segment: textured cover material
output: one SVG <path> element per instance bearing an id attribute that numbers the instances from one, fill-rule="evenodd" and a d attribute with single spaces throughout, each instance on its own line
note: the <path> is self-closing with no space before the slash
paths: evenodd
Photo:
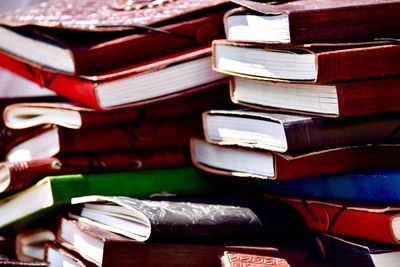
<path id="1" fill-rule="evenodd" d="M 395 237 L 392 225 L 392 221 L 399 217 L 400 208 L 396 207 L 352 206 L 353 205 L 337 202 L 325 202 L 310 200 L 306 200 L 284 197 L 270 195 L 266 195 L 266 199 L 285 203 L 295 208 L 303 217 L 307 223 L 310 229 L 335 235 L 341 235 L 381 242 L 395 244 L 399 244 L 399 240 Z"/>
<path id="2" fill-rule="evenodd" d="M 284 14 L 288 14 L 291 43 L 301 44 L 306 43 L 339 42 L 349 42 L 361 39 L 370 39 L 382 37 L 386 38 L 391 37 L 397 38 L 400 24 L 400 3 L 395 0 L 364 0 L 360 1 L 352 0 L 325 1 L 321 0 L 309 0 L 281 1 L 270 3 L 266 3 L 261 1 L 241 0 L 232 0 L 236 3 L 267 15 Z"/>
<path id="3" fill-rule="evenodd" d="M 338 103 L 338 114 L 315 113 L 299 110 L 271 107 L 260 104 L 255 104 L 241 101 L 235 94 L 235 84 L 232 78 L 230 85 L 230 93 L 232 101 L 236 104 L 258 109 L 285 112 L 323 116 L 324 117 L 345 117 L 365 115 L 393 112 L 400 112 L 400 90 L 398 90 L 398 85 L 400 81 L 399 77 L 387 77 L 389 78 L 375 79 L 370 79 L 358 81 L 338 82 L 333 84 L 336 88 Z"/>
<path id="4" fill-rule="evenodd" d="M 203 47 L 195 50 L 183 52 L 172 56 L 138 65 L 134 65 L 126 68 L 113 70 L 113 71 L 94 76 L 73 76 L 42 69 L 29 64 L 21 60 L 4 53 L 0 53 L 0 66 L 18 75 L 49 89 L 54 91 L 58 94 L 74 101 L 97 110 L 106 109 L 118 108 L 130 106 L 139 106 L 188 94 L 201 90 L 215 86 L 215 83 L 199 86 L 195 88 L 188 88 L 186 90 L 133 103 L 122 104 L 118 106 L 104 108 L 100 106 L 98 97 L 96 91 L 98 85 L 132 76 L 151 72 L 166 68 L 175 64 L 181 63 L 196 59 L 203 58 L 209 56 L 211 51 L 209 47 Z"/>
<path id="5" fill-rule="evenodd" d="M 285 259 L 273 257 L 242 253 L 232 252 L 225 251 L 221 261 L 222 267 L 290 267 L 289 263 Z"/>
<path id="6" fill-rule="evenodd" d="M 51 156 L 66 155 L 70 155 L 82 153 L 100 153 L 109 152 L 138 151 L 146 149 L 153 149 L 182 148 L 189 147 L 189 141 L 191 137 L 196 136 L 198 137 L 202 135 L 201 122 L 201 115 L 170 119 L 164 118 L 139 122 L 135 124 L 125 124 L 106 126 L 108 127 L 77 130 L 64 128 L 53 125 L 46 125 L 33 131 L 9 144 L 7 156 L 9 157 L 11 150 L 16 151 L 16 145 L 26 142 L 41 134 L 55 130 L 58 137 L 58 144 L 54 144 L 55 150 Z"/>
<path id="7" fill-rule="evenodd" d="M 213 43 L 213 66 L 214 70 L 231 75 L 254 79 L 267 80 L 279 80 L 270 78 L 232 72 L 226 70 L 220 69 L 216 66 L 216 58 L 219 56 L 215 54 L 216 46 L 223 45 L 243 47 L 250 50 L 256 48 L 275 50 L 287 53 L 296 52 L 310 54 L 314 55 L 316 68 L 316 79 L 309 81 L 304 81 L 304 83 L 330 83 L 334 82 L 376 77 L 382 77 L 400 74 L 400 66 L 392 59 L 400 57 L 400 44 L 383 44 L 379 45 L 373 44 L 357 46 L 334 46 L 312 47 L 293 46 L 283 45 L 273 45 L 249 43 L 243 43 L 224 40 L 215 40 Z M 280 81 L 288 81 L 283 79 Z"/>
<path id="8" fill-rule="evenodd" d="M 286 114 L 282 114 L 270 112 L 262 112 L 247 110 L 233 110 L 229 111 L 219 110 L 212 110 L 207 112 L 203 113 L 203 124 L 206 140 L 212 143 L 218 143 L 218 141 L 212 140 L 209 135 L 206 120 L 208 116 L 222 116 L 252 119 L 263 121 L 269 121 L 274 123 L 281 124 L 285 132 L 287 143 L 287 151 L 279 151 L 284 152 L 319 150 L 326 148 L 338 147 L 358 144 L 381 143 L 390 140 L 394 140 L 398 137 L 399 117 L 398 113 L 387 114 L 378 116 L 368 116 L 337 119 L 325 118 L 313 116 L 306 116 Z M 249 143 L 240 140 L 240 136 L 236 136 L 237 141 L 233 142 L 222 140 L 221 144 L 228 145 L 236 145 L 248 147 L 260 148 L 271 147 L 266 143 L 259 143 L 255 142 Z"/>
<path id="9" fill-rule="evenodd" d="M 256 185 L 261 191 L 277 194 L 330 201 L 339 201 L 359 203 L 364 203 L 382 205 L 391 205 L 395 206 L 400 205 L 400 169 L 396 169 L 356 172 L 333 175 L 318 176 L 299 179 L 295 179 L 286 181 L 257 181 Z"/>
<path id="10" fill-rule="evenodd" d="M 60 158 L 51 157 L 46 159 L 12 162 L 7 161 L 0 164 L 0 169 L 4 170 L 8 174 L 1 180 L 0 187 L 0 195 L 5 196 L 27 188 L 46 176 L 52 176 L 76 173 L 100 173 L 122 171 L 131 171 L 152 169 L 182 167 L 188 163 L 186 149 L 171 149 L 169 150 L 150 150 L 139 152 L 113 153 L 85 155 L 73 155 Z"/>
<path id="11" fill-rule="evenodd" d="M 80 126 L 75 127 L 64 123 L 56 118 L 50 121 L 47 115 L 42 116 L 32 110 L 23 114 L 18 115 L 18 119 L 23 119 L 28 123 L 33 120 L 38 121 L 42 124 L 51 123 L 70 128 L 91 128 L 108 125 L 122 123 L 133 123 L 160 118 L 177 117 L 189 114 L 194 114 L 215 108 L 232 107 L 233 105 L 228 96 L 228 83 L 221 83 L 204 90 L 195 91 L 189 94 L 174 98 L 138 107 L 127 108 L 104 111 L 97 111 L 93 109 L 87 108 L 75 103 L 36 102 L 20 102 L 6 106 L 3 113 L 3 119 L 8 128 L 21 128 L 11 122 L 13 115 L 13 110 L 20 108 L 44 108 L 54 112 L 73 111 L 78 113 L 81 120 Z"/>

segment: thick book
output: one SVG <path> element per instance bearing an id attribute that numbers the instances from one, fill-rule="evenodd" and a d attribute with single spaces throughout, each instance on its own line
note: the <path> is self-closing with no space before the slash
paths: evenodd
<path id="1" fill-rule="evenodd" d="M 397 266 L 400 259 L 400 251 L 398 246 L 389 245 L 377 242 L 366 241 L 361 239 L 348 238 L 326 234 L 322 234 L 317 237 L 321 245 L 321 247 L 325 252 L 325 262 L 331 266 L 343 267 L 354 266 L 377 267 L 393 267 Z"/>
<path id="2" fill-rule="evenodd" d="M 43 69 L 32 65 L 4 53 L 0 53 L 0 66 L 18 75 L 49 89 L 66 98 L 89 107 L 99 110 L 142 105 L 183 95 L 191 92 L 208 88 L 216 82 L 225 78 L 223 74 L 213 71 L 211 67 L 210 47 L 203 47 L 196 49 L 182 52 L 154 60 L 107 72 L 92 76 L 74 76 Z"/>
<path id="3" fill-rule="evenodd" d="M 247 8 L 233 9 L 226 17 L 225 23 L 227 38 L 231 40 L 242 41 L 301 44 L 320 43 L 352 42 L 377 38 L 397 38 L 398 33 L 397 29 L 400 24 L 400 2 L 393 0 L 387 0 L 383 1 L 369 0 L 358 1 L 350 0 L 328 1 L 307 0 L 283 1 L 268 3 L 251 0 L 234 0 L 232 1 Z"/>
<path id="4" fill-rule="evenodd" d="M 17 230 L 45 219 L 45 222 L 51 223 L 50 216 L 58 214 L 59 208 L 68 204 L 73 197 L 83 196 L 92 194 L 107 195 L 114 195 L 138 197 L 147 197 L 152 194 L 167 192 L 174 194 L 180 195 L 213 193 L 218 191 L 223 192 L 229 192 L 234 186 L 234 184 L 227 185 L 222 179 L 201 173 L 195 169 L 190 167 L 184 168 L 175 168 L 154 170 L 89 174 L 73 174 L 61 176 L 49 176 L 41 180 L 35 185 L 8 197 L 4 198 L 0 201 L 0 229 L 9 225 L 8 231 Z"/>
<path id="5" fill-rule="evenodd" d="M 21 261 L 26 261 L 30 262 L 39 260 L 44 261 L 45 259 L 45 243 L 49 243 L 55 241 L 55 233 L 51 230 L 47 228 L 36 228 L 34 229 L 26 230 L 18 232 L 15 237 L 15 250 L 17 259 Z"/>
<path id="6" fill-rule="evenodd" d="M 0 41 L 0 49 L 29 63 L 43 68 L 76 75 L 92 75 L 117 68 L 139 63 L 182 51 L 210 44 L 213 39 L 224 37 L 223 16 L 230 6 L 226 0 L 209 0 L 193 5 L 192 1 L 184 0 L 169 2 L 152 7 L 147 6 L 139 10 L 116 10 L 109 1 L 79 0 L 77 1 L 62 1 L 47 4 L 45 8 L 39 4 L 0 15 L 0 33 L 3 38 Z"/>
<path id="7" fill-rule="evenodd" d="M 200 169 L 208 172 L 228 176 L 246 177 L 279 180 L 302 178 L 312 176 L 333 174 L 354 171 L 383 169 L 399 166 L 400 162 L 400 145 L 366 145 L 343 147 L 317 150 L 313 152 L 294 154 L 290 154 L 247 148 L 242 148 L 235 146 L 221 146 L 209 143 L 202 140 L 193 138 L 191 141 L 191 156 L 193 164 Z"/>
<path id="8" fill-rule="evenodd" d="M 188 152 L 186 148 L 180 149 L 147 150 L 139 152 L 109 153 L 73 155 L 61 157 L 52 157 L 35 160 L 19 161 L 14 162 L 10 161 L 0 162 L 0 169 L 1 176 L 0 185 L 0 196 L 3 197 L 17 192 L 32 186 L 41 179 L 47 176 L 52 176 L 72 174 L 97 173 L 107 173 L 121 171 L 132 171 L 167 168 L 182 167 L 189 165 L 189 159 Z"/>
<path id="9" fill-rule="evenodd" d="M 373 143 L 384 143 L 398 138 L 399 117 L 398 113 L 385 114 L 372 116 L 364 116 L 338 119 L 334 118 L 326 118 L 314 116 L 310 116 L 251 110 L 213 110 L 203 113 L 203 126 L 205 137 L 208 142 L 223 145 L 236 145 L 246 147 L 257 148 L 280 152 L 309 151 L 319 150 L 330 148 Z"/>
<path id="10" fill-rule="evenodd" d="M 138 107 L 126 108 L 104 111 L 98 111 L 84 107 L 76 103 L 60 102 L 20 102 L 6 106 L 3 112 L 3 120 L 5 125 L 11 129 L 21 129 L 46 124 L 54 124 L 73 129 L 93 128 L 108 125 L 122 123 L 134 123 L 138 121 L 169 117 L 177 117 L 192 114 L 200 113 L 207 110 L 224 107 L 228 108 L 234 106 L 229 98 L 228 87 L 228 82 L 224 83 L 217 83 L 208 89 L 196 91 L 174 98 Z"/>
<path id="11" fill-rule="evenodd" d="M 376 205 L 380 206 L 385 205 L 396 206 L 400 206 L 400 170 L 397 168 L 371 171 L 350 172 L 332 175 L 317 176 L 283 181 L 277 181 L 259 180 L 255 182 L 255 186 L 260 190 L 266 193 L 272 193 L 302 198 L 307 198 L 324 201 L 336 201 L 353 203 L 353 205 L 360 204 Z"/>
<path id="12" fill-rule="evenodd" d="M 315 231 L 336 235 L 339 235 L 385 243 L 400 244 L 400 209 L 395 206 L 378 206 L 356 205 L 351 203 L 322 201 L 307 199 L 301 199 L 289 197 L 273 195 L 266 195 L 266 200 L 276 201 L 287 204 L 295 208 L 303 217 L 309 228 Z"/>
<path id="13" fill-rule="evenodd" d="M 74 251 L 64 246 L 57 241 L 45 244 L 45 260 L 49 266 L 58 266 L 81 267 L 93 267 L 97 265 L 85 259 L 80 255 Z"/>
<path id="14" fill-rule="evenodd" d="M 396 112 L 400 112 L 400 92 L 397 88 L 400 81 L 399 77 L 392 77 L 377 79 L 369 79 L 356 81 L 338 82 L 331 84 L 308 84 L 292 82 L 290 83 L 275 81 L 262 81 L 237 77 L 232 77 L 230 88 L 230 93 L 232 101 L 236 104 L 257 109 L 274 111 L 295 113 L 337 118 L 383 113 Z"/>
<path id="15" fill-rule="evenodd" d="M 44 159 L 55 156 L 60 157 L 63 155 L 75 155 L 85 153 L 96 154 L 110 152 L 116 153 L 127 152 L 136 152 L 151 149 L 172 149 L 189 147 L 190 138 L 196 136 L 202 136 L 201 115 L 197 114 L 188 116 L 176 118 L 162 118 L 144 121 L 138 121 L 137 123 L 112 125 L 98 128 L 76 130 L 57 126 L 58 125 L 45 125 L 19 137 L 8 144 L 6 159 L 9 161 L 19 161 L 40 159 Z"/>
<path id="16" fill-rule="evenodd" d="M 391 76 L 400 74 L 400 67 L 393 59 L 400 56 L 400 45 L 396 43 L 373 43 L 360 45 L 311 47 L 297 46 L 273 45 L 250 43 L 236 42 L 224 40 L 215 40 L 213 43 L 213 69 L 222 73 L 237 76 L 254 79 L 284 81 L 288 82 L 295 81 L 306 83 L 331 83 L 339 81 L 343 81 Z"/>
<path id="17" fill-rule="evenodd" d="M 226 249 L 234 252 L 251 253 L 258 253 L 263 255 L 278 256 L 293 256 L 293 253 L 287 250 L 280 250 L 274 247 L 254 246 L 220 245 L 208 243 L 204 244 L 185 242 L 187 243 L 180 243 L 176 242 L 172 239 L 165 242 L 139 242 L 92 225 L 82 222 L 70 219 L 62 218 L 58 229 L 57 238 L 62 245 L 78 253 L 84 258 L 99 266 L 136 266 L 144 267 L 197 266 L 201 267 L 208 266 L 220 266 L 219 258 Z"/>

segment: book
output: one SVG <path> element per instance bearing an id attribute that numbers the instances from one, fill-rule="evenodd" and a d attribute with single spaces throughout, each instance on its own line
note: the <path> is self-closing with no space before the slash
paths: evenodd
<path id="1" fill-rule="evenodd" d="M 340 267 L 351 266 L 380 267 L 384 266 L 387 267 L 397 266 L 399 260 L 400 254 L 398 246 L 389 245 L 376 242 L 370 242 L 360 239 L 347 238 L 324 234 L 322 234 L 317 237 L 320 241 L 322 247 L 326 253 L 326 257 L 325 262 L 331 265 Z"/>
<path id="2" fill-rule="evenodd" d="M 242 148 L 235 146 L 221 146 L 208 143 L 202 140 L 193 138 L 191 141 L 191 156 L 193 164 L 200 169 L 207 172 L 228 176 L 246 177 L 266 179 L 279 180 L 302 178 L 312 176 L 342 173 L 353 171 L 385 169 L 398 166 L 400 162 L 398 159 L 400 151 L 398 145 L 366 145 L 343 147 L 328 149 L 296 154 L 291 154 L 247 148 Z"/>
<path id="3" fill-rule="evenodd" d="M 40 260 L 45 261 L 45 249 L 44 247 L 45 243 L 51 242 L 55 240 L 55 235 L 53 231 L 49 229 L 45 228 L 34 228 L 36 229 L 21 231 L 16 234 L 15 240 L 15 248 L 17 259 L 21 261 L 36 261 Z"/>
<path id="4" fill-rule="evenodd" d="M 97 265 L 85 259 L 77 253 L 59 243 L 60 242 L 54 241 L 56 242 L 45 244 L 45 253 L 46 257 L 45 259 L 47 263 L 51 266 L 60 266 L 81 267 L 92 267 Z"/>
<path id="5" fill-rule="evenodd" d="M 313 47 L 276 45 L 236 42 L 224 40 L 213 40 L 213 69 L 222 73 L 237 76 L 254 79 L 266 80 L 295 81 L 307 83 L 329 83 L 359 79 L 376 78 L 396 75 L 400 74 L 400 67 L 392 61 L 400 55 L 400 45 L 393 43 L 373 43 L 361 45 L 357 45 L 351 44 L 347 46 L 331 46 Z"/>
<path id="6" fill-rule="evenodd" d="M 122 123 L 135 122 L 139 120 L 149 120 L 158 118 L 173 117 L 199 113 L 211 109 L 224 107 L 229 108 L 233 105 L 229 98 L 228 87 L 228 82 L 217 83 L 208 89 L 196 91 L 174 98 L 138 107 L 115 109 L 116 110 L 99 111 L 79 105 L 78 103 L 64 102 L 20 102 L 12 104 L 6 106 L 3 112 L 3 119 L 6 126 L 12 129 L 21 129 L 46 124 L 54 124 L 73 129 L 93 128 L 108 125 Z"/>
<path id="7" fill-rule="evenodd" d="M 0 200 L 0 215 L 2 219 L 0 222 L 0 228 L 8 232 L 24 228 L 44 220 L 50 224 L 52 216 L 56 216 L 62 207 L 70 203 L 71 198 L 93 194 L 106 195 L 114 195 L 138 197 L 147 197 L 151 194 L 158 193 L 167 192 L 179 195 L 191 194 L 195 195 L 200 194 L 212 193 L 218 190 L 221 192 L 229 192 L 234 186 L 234 184 L 227 185 L 221 178 L 217 179 L 209 175 L 204 174 L 190 167 L 176 168 L 154 170 L 124 172 L 85 174 L 72 174 L 60 176 L 49 176 L 42 179 L 36 185 Z"/>
<path id="8" fill-rule="evenodd" d="M 112 125 L 99 128 L 85 129 L 78 130 L 65 128 L 54 125 L 44 125 L 8 144 L 6 156 L 7 161 L 24 161 L 49 158 L 54 156 L 59 157 L 63 155 L 73 155 L 85 153 L 96 154 L 110 152 L 125 152 L 130 151 L 135 152 L 142 151 L 146 149 L 172 149 L 189 147 L 189 141 L 192 136 L 202 136 L 201 116 L 196 114 L 188 116 L 176 118 L 161 118 L 152 120 L 138 121 L 136 123 Z"/>
<path id="9" fill-rule="evenodd" d="M 244 266 L 253 267 L 272 267 L 276 266 L 283 267 L 288 267 L 292 266 L 284 259 L 275 257 L 255 255 L 253 254 L 248 254 L 233 252 L 225 251 L 221 259 L 221 267 L 240 267 Z"/>
<path id="10" fill-rule="evenodd" d="M 398 135 L 397 130 L 398 124 L 397 113 L 386 114 L 337 119 L 333 118 L 324 118 L 316 116 L 310 116 L 251 110 L 212 110 L 203 113 L 203 126 L 205 137 L 208 142 L 223 145 L 236 145 L 246 147 L 257 148 L 280 152 L 299 152 L 320 150 L 328 148 L 374 143 L 397 142 Z"/>
<path id="11" fill-rule="evenodd" d="M 0 66 L 18 75 L 49 89 L 70 100 L 97 110 L 106 110 L 130 106 L 136 106 L 180 96 L 184 93 L 187 93 L 208 88 L 216 82 L 226 78 L 223 74 L 211 70 L 211 48 L 203 46 L 197 49 L 185 51 L 162 58 L 118 69 L 92 76 L 74 76 L 43 69 L 39 67 L 30 65 L 5 53 L 0 53 Z"/>
<path id="12" fill-rule="evenodd" d="M 400 202 L 399 182 L 400 172 L 398 168 L 369 171 L 350 172 L 339 174 L 327 175 L 280 181 L 259 180 L 253 185 L 262 192 L 304 198 L 309 198 L 324 201 L 333 201 L 350 202 L 354 205 L 358 204 L 399 206 Z"/>
<path id="13" fill-rule="evenodd" d="M 398 112 L 400 95 L 397 86 L 400 81 L 398 77 L 392 77 L 377 79 L 370 79 L 354 81 L 338 82 L 331 84 L 308 84 L 292 82 L 288 83 L 275 81 L 262 81 L 237 77 L 232 77 L 230 92 L 232 101 L 236 104 L 257 109 L 283 112 L 304 114 L 335 118 L 366 115 L 382 113 Z"/>
<path id="14" fill-rule="evenodd" d="M 62 245 L 78 253 L 84 258 L 92 262 L 98 266 L 139 266 L 143 267 L 198 266 L 219 266 L 219 258 L 223 251 L 227 250 L 246 253 L 255 252 L 265 255 L 277 256 L 290 255 L 293 257 L 293 253 L 290 251 L 273 247 L 258 246 L 222 245 L 206 243 L 205 244 L 193 243 L 177 243 L 172 240 L 165 242 L 139 242 L 92 225 L 82 222 L 66 218 L 62 218 L 58 229 L 57 238 Z"/>
<path id="15" fill-rule="evenodd" d="M 345 236 L 386 243 L 396 244 L 400 243 L 399 219 L 400 215 L 398 207 L 380 206 L 355 205 L 351 203 L 320 201 L 309 199 L 300 199 L 289 197 L 273 195 L 266 195 L 266 199 L 269 200 L 287 204 L 293 207 L 302 215 L 308 226 L 312 230 L 324 233 L 335 235 Z"/>
<path id="16" fill-rule="evenodd" d="M 223 15 L 230 6 L 226 0 L 209 0 L 193 5 L 193 1 L 183 0 L 165 3 L 156 7 L 144 7 L 140 10 L 123 11 L 114 9 L 108 1 L 100 1 L 86 0 L 84 1 L 66 1 L 47 4 L 45 9 L 39 3 L 35 5 L 0 15 L 0 33 L 3 37 L 0 41 L 0 49 L 28 63 L 45 69 L 77 75 L 94 75 L 106 71 L 146 61 L 202 46 L 209 45 L 213 39 L 224 36 L 223 23 Z M 57 16 L 54 16 L 54 10 L 57 10 Z M 139 54 L 133 51 L 141 51 Z M 53 13 L 48 10 L 52 9 Z"/>
<path id="17" fill-rule="evenodd" d="M 6 161 L 0 163 L 0 171 L 1 175 L 0 186 L 0 196 L 4 197 L 32 186 L 41 179 L 47 176 L 52 176 L 72 174 L 95 173 L 107 173 L 121 171 L 132 171 L 167 168 L 182 167 L 189 165 L 189 158 L 187 149 L 164 149 L 162 150 L 150 150 L 135 152 L 115 153 L 85 154 L 81 154 L 59 157 L 52 157 L 35 160 L 21 161 Z"/>
<path id="18" fill-rule="evenodd" d="M 321 2 L 313 0 L 285 1 L 274 3 L 265 3 L 248 0 L 234 0 L 234 2 L 245 7 L 231 11 L 225 20 L 227 39 L 256 42 L 272 42 L 297 44 L 351 42 L 368 39 L 397 37 L 396 25 L 400 24 L 400 18 L 397 11 L 400 10 L 400 4 L 396 1 L 376 1 L 372 0 L 354 1 L 325 1 Z"/>

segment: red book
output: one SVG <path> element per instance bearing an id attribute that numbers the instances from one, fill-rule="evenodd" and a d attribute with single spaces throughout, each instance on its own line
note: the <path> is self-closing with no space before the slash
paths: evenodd
<path id="1" fill-rule="evenodd" d="M 309 47 L 298 46 L 272 45 L 234 42 L 225 40 L 215 40 L 213 43 L 213 66 L 215 70 L 227 74 L 248 78 L 264 80 L 295 81 L 307 83 L 317 83 L 324 84 L 334 82 L 376 77 L 381 77 L 400 74 L 400 66 L 394 59 L 400 57 L 400 45 L 391 43 L 378 43 L 351 44 L 347 46 L 323 46 L 317 47 L 313 46 Z"/>
<path id="2" fill-rule="evenodd" d="M 210 47 L 203 47 L 198 49 L 179 53 L 166 57 L 121 69 L 115 70 L 95 76 L 74 76 L 63 74 L 33 66 L 21 60 L 4 53 L 0 53 L 0 66 L 35 83 L 54 91 L 58 94 L 74 101 L 97 110 L 143 105 L 180 96 L 208 88 L 215 82 L 224 79 L 225 75 L 215 72 L 211 68 Z"/>
<path id="3" fill-rule="evenodd" d="M 206 0 L 192 4 L 193 0 L 169 1 L 161 5 L 151 6 L 143 5 L 141 9 L 123 10 L 116 10 L 109 1 L 99 0 L 77 0 L 73 1 L 60 1 L 49 3 L 44 6 L 39 4 L 0 15 L 0 33 L 4 38 L 0 43 L 0 48 L 8 53 L 15 55 L 31 64 L 58 71 L 75 75 L 93 75 L 106 71 L 146 61 L 179 52 L 188 49 L 209 45 L 214 38 L 223 38 L 224 34 L 222 18 L 224 14 L 231 6 L 227 0 Z"/>
<path id="4" fill-rule="evenodd" d="M 266 195 L 266 199 L 285 203 L 295 208 L 304 218 L 310 229 L 321 232 L 337 235 L 341 235 L 386 243 L 400 244 L 400 223 L 399 225 L 400 209 L 397 207 L 389 207 L 367 206 L 347 204 L 335 202 L 325 202 L 309 200 L 304 200 L 292 198 Z"/>

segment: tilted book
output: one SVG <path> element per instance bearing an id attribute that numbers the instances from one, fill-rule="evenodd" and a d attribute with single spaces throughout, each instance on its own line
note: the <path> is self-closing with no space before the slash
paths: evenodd
<path id="1" fill-rule="evenodd" d="M 94 128 L 112 124 L 129 123 L 160 118 L 175 117 L 199 113 L 211 109 L 224 107 L 228 108 L 234 106 L 229 98 L 228 87 L 228 82 L 215 83 L 216 84 L 205 90 L 194 91 L 174 98 L 138 107 L 126 108 L 103 111 L 99 111 L 79 105 L 78 103 L 58 102 L 28 102 L 20 101 L 16 103 L 7 105 L 3 113 L 3 120 L 7 127 L 13 129 L 21 129 L 49 123 L 73 129 Z"/>
<path id="2" fill-rule="evenodd" d="M 265 112 L 253 110 L 212 110 L 207 112 L 203 113 L 203 126 L 205 137 L 208 142 L 223 145 L 233 145 L 270 150 L 279 152 L 310 151 L 321 150 L 326 148 L 330 148 L 373 143 L 383 143 L 393 139 L 398 138 L 399 113 L 395 113 L 372 116 L 364 116 L 340 119 L 301 115 L 276 113 L 276 112 Z"/>
<path id="3" fill-rule="evenodd" d="M 239 41 L 266 42 L 299 44 L 351 42 L 379 38 L 397 38 L 400 21 L 400 2 L 393 0 L 387 0 L 383 1 L 369 0 L 356 1 L 352 0 L 325 1 L 309 0 L 283 1 L 269 3 L 251 0 L 232 0 L 236 3 L 245 7 L 231 11 L 225 20 L 225 25 L 228 39 Z"/>
<path id="4" fill-rule="evenodd" d="M 287 204 L 295 208 L 303 217 L 307 224 L 312 230 L 335 235 L 340 235 L 369 240 L 379 242 L 396 244 L 400 244 L 400 209 L 395 206 L 381 206 L 355 205 L 352 203 L 328 201 L 321 201 L 313 200 L 308 198 L 304 199 L 274 195 L 266 195 L 266 199 Z"/>
<path id="5" fill-rule="evenodd" d="M 101 110 L 132 106 L 136 106 L 180 96 L 190 92 L 209 88 L 216 82 L 225 79 L 226 75 L 211 70 L 210 46 L 202 47 L 196 49 L 182 52 L 130 66 L 91 76 L 75 76 L 56 72 L 31 65 L 19 59 L 1 52 L 0 57 L 0 66 L 18 75 L 49 89 L 66 98 L 97 110 Z"/>
<path id="6" fill-rule="evenodd" d="M 236 42 L 224 40 L 215 40 L 213 43 L 213 66 L 214 70 L 230 75 L 261 80 L 294 81 L 309 83 L 331 83 L 339 81 L 344 81 L 377 77 L 384 77 L 400 74 L 400 67 L 393 59 L 400 56 L 400 45 L 396 43 L 369 43 L 357 45 L 353 44 L 338 46 L 322 46 L 318 47 L 312 46 L 308 47 L 298 46 L 279 45 Z"/>
<path id="7" fill-rule="evenodd" d="M 0 49 L 29 63 L 43 68 L 75 75 L 94 75 L 117 68 L 139 63 L 193 48 L 209 45 L 213 39 L 224 36 L 222 17 L 231 5 L 228 0 L 210 0 L 198 2 L 191 0 L 182 0 L 164 3 L 160 5 L 150 5 L 146 3 L 138 10 L 116 9 L 111 1 L 81 0 L 65 0 L 46 4 L 46 7 L 39 4 L 1 14 L 0 19 Z"/>
<path id="8" fill-rule="evenodd" d="M 400 92 L 397 87 L 400 81 L 399 76 L 391 77 L 342 82 L 337 82 L 330 84 L 308 84 L 295 82 L 263 81 L 238 77 L 232 77 L 230 88 L 230 93 L 233 103 L 262 110 L 304 114 L 335 118 L 377 114 L 381 113 L 400 112 Z"/>
<path id="9" fill-rule="evenodd" d="M 294 179 L 312 176 L 333 174 L 353 171 L 382 169 L 399 166 L 400 146 L 396 145 L 367 145 L 343 147 L 317 150 L 312 152 L 293 154 L 265 151 L 259 149 L 243 148 L 235 146 L 222 146 L 209 143 L 202 140 L 193 138 L 191 141 L 191 155 L 192 161 L 196 167 L 207 172 L 229 176 L 246 177 L 277 180 Z"/>

